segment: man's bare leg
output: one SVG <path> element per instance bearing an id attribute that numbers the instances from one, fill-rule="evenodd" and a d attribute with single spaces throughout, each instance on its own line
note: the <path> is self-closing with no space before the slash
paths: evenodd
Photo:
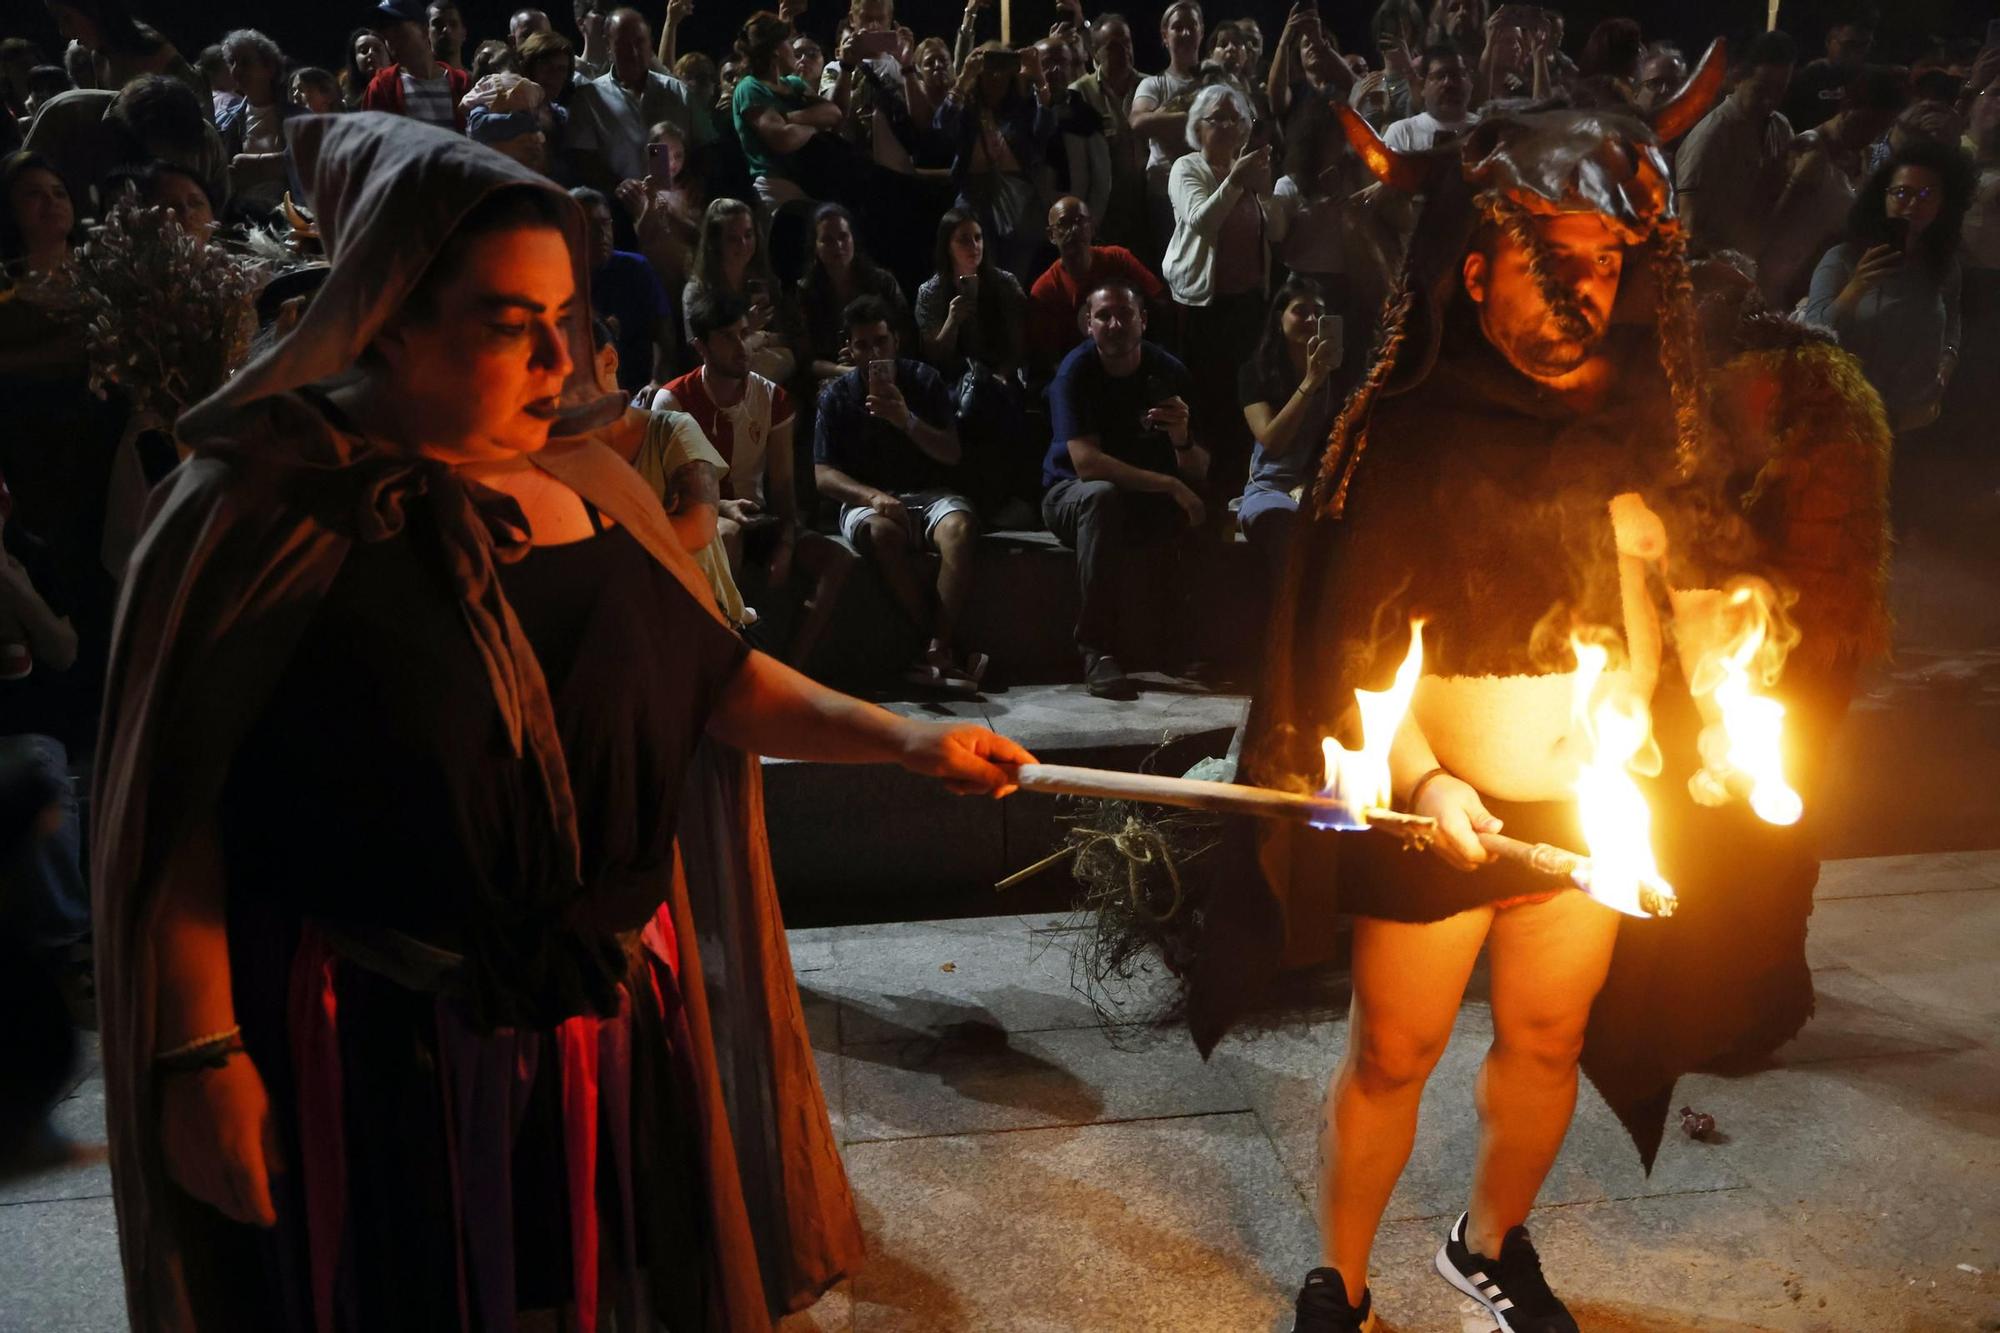
<path id="1" fill-rule="evenodd" d="M 1579 892 L 1564 892 L 1544 902 L 1496 912 L 1490 933 L 1489 963 L 1495 1039 L 1478 1077 L 1476 1097 L 1482 1128 L 1466 1241 L 1475 1252 L 1497 1259 L 1506 1232 L 1523 1224 L 1564 1140 L 1575 1107 L 1579 1059 L 1590 1008 L 1608 972 L 1619 916 Z"/>
<path id="2" fill-rule="evenodd" d="M 931 620 L 930 592 L 917 577 L 911 554 L 911 541 L 903 522 L 878 515 L 871 516 L 860 526 L 858 543 L 873 560 L 895 601 L 915 625 L 924 626 Z"/>
<path id="3" fill-rule="evenodd" d="M 1494 914 L 1482 907 L 1428 925 L 1356 918 L 1351 969 L 1353 990 L 1346 1056 L 1331 1078 L 1320 1130 L 1317 1214 L 1324 1264 L 1340 1271 L 1351 1303 L 1358 1304 L 1367 1284 L 1369 1257 L 1379 1222 L 1412 1148 L 1424 1082 L 1446 1047 L 1465 988 Z"/>
<path id="4" fill-rule="evenodd" d="M 969 598 L 979 532 L 977 520 L 972 514 L 960 511 L 949 514 L 939 521 L 931 535 L 942 558 L 937 585 L 938 601 L 933 628 L 935 644 L 952 654 L 957 623 Z"/>
<path id="5" fill-rule="evenodd" d="M 815 648 L 829 625 L 842 588 L 858 560 L 843 544 L 806 529 L 799 534 L 794 555 L 794 566 L 813 581 L 813 590 L 794 634 L 787 662 L 796 669 L 804 670 Z"/>

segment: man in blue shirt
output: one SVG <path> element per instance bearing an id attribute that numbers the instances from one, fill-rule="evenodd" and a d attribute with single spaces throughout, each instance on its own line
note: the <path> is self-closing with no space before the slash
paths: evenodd
<path id="1" fill-rule="evenodd" d="M 877 564 L 893 596 L 915 624 L 932 628 L 929 646 L 908 677 L 914 681 L 960 689 L 976 688 L 985 658 L 977 653 L 963 665 L 955 653 L 954 634 L 970 590 L 978 526 L 974 508 L 958 490 L 957 471 L 962 455 L 951 397 L 940 375 L 927 364 L 899 357 L 892 312 L 880 296 L 857 297 L 842 312 L 853 370 L 828 383 L 820 398 L 814 443 L 815 479 L 819 493 L 839 504 L 839 531 Z M 918 574 L 914 557 L 934 551 L 942 558 L 934 599 Z"/>
<path id="2" fill-rule="evenodd" d="M 1086 686 L 1097 698 L 1132 699 L 1137 691 L 1112 653 L 1119 617 L 1116 592 L 1119 565 L 1137 549 L 1169 545 L 1204 522 L 1207 514 L 1197 490 L 1207 472 L 1210 456 L 1192 437 L 1188 403 L 1192 379 L 1180 361 L 1146 339 L 1144 302 L 1128 284 L 1111 281 L 1097 286 L 1086 298 L 1089 339 L 1065 356 L 1049 389 L 1053 440 L 1044 464 L 1043 518 L 1053 533 L 1077 553 L 1082 602 L 1075 638 L 1084 657 Z"/>
<path id="3" fill-rule="evenodd" d="M 649 262 L 640 254 L 615 250 L 611 204 L 601 191 L 579 186 L 570 192 L 585 209 L 588 225 L 591 313 L 613 325 L 619 359 L 618 388 L 632 394 L 649 385 L 662 385 L 676 374 L 677 327 L 669 297 Z"/>

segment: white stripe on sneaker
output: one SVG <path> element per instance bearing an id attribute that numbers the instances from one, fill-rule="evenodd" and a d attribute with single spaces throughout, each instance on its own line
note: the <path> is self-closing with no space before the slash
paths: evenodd
<path id="1" fill-rule="evenodd" d="M 1494 1304 L 1495 1311 L 1504 1312 L 1513 1308 L 1513 1302 L 1509 1299 L 1503 1297 Z"/>

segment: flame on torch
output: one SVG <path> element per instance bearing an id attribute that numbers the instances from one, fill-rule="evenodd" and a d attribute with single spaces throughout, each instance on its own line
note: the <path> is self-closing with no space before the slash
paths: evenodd
<path id="1" fill-rule="evenodd" d="M 1628 691 L 1606 691 L 1602 700 L 1596 697 L 1609 657 L 1604 647 L 1572 637 L 1571 645 L 1578 665 L 1572 700 L 1572 716 L 1589 752 L 1575 786 L 1580 820 L 1591 859 L 1577 871 L 1589 896 L 1621 912 L 1640 917 L 1652 916 L 1643 903 L 1675 896 L 1659 870 L 1650 839 L 1650 811 L 1630 769 L 1650 738 L 1650 714 L 1644 701 Z"/>
<path id="2" fill-rule="evenodd" d="M 1349 751 L 1331 736 L 1322 740 L 1327 785 L 1320 794 L 1338 805 L 1339 813 L 1318 826 L 1346 830 L 1368 829 L 1368 810 L 1390 808 L 1393 799 L 1388 752 L 1412 698 L 1422 670 L 1422 620 L 1412 620 L 1409 647 L 1389 689 L 1382 691 L 1354 690 L 1360 721 L 1361 749 Z"/>
<path id="3" fill-rule="evenodd" d="M 1724 597 L 1721 616 L 1741 624 L 1727 643 L 1699 658 L 1689 682 L 1692 694 L 1713 704 L 1715 720 L 1703 730 L 1698 743 L 1704 767 L 1689 780 L 1690 793 L 1700 804 L 1719 806 L 1745 791 L 1754 814 L 1768 823 L 1782 826 L 1796 823 L 1803 814 L 1803 799 L 1787 782 L 1783 769 L 1784 705 L 1756 691 L 1756 686 L 1773 681 L 1785 651 L 1773 632 L 1774 602 L 1768 587 L 1750 579 L 1734 584 Z"/>

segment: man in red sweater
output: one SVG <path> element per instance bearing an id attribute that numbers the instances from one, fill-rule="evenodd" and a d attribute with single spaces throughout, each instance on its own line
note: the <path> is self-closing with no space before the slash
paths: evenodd
<path id="1" fill-rule="evenodd" d="M 446 129 L 465 130 L 465 113 L 460 104 L 472 84 L 468 72 L 442 64 L 433 53 L 427 29 L 427 10 L 423 0 L 382 0 L 377 7 L 379 32 L 389 47 L 395 63 L 377 72 L 363 94 L 361 109 L 408 116 Z"/>
<path id="2" fill-rule="evenodd" d="M 1167 293 L 1163 282 L 1124 246 L 1094 246 L 1094 221 L 1083 199 L 1066 195 L 1052 206 L 1048 216 L 1048 236 L 1059 252 L 1058 260 L 1035 280 L 1029 293 L 1028 342 L 1030 371 L 1040 379 L 1050 377 L 1065 355 L 1085 337 L 1077 314 L 1087 294 L 1108 282 L 1126 283 L 1145 299 L 1151 323 L 1157 321 L 1165 308 Z"/>

